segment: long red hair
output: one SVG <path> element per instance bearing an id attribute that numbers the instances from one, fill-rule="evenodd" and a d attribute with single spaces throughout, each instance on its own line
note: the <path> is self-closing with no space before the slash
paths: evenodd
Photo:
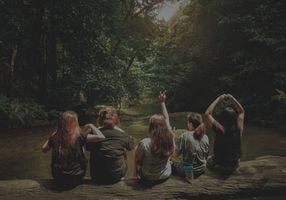
<path id="1" fill-rule="evenodd" d="M 59 147 L 58 151 L 59 151 L 60 156 L 64 157 L 69 154 L 74 147 L 75 145 L 76 140 L 79 136 L 81 130 L 79 126 L 77 114 L 73 111 L 64 111 L 59 118 L 58 124 L 55 136 L 55 141 L 58 145 Z"/>
<path id="2" fill-rule="evenodd" d="M 149 127 L 149 132 L 151 140 L 151 151 L 153 155 L 166 156 L 170 156 L 173 154 L 174 150 L 173 134 L 172 134 L 171 130 L 169 130 L 165 120 L 163 116 L 161 115 L 154 115 L 150 118 Z"/>

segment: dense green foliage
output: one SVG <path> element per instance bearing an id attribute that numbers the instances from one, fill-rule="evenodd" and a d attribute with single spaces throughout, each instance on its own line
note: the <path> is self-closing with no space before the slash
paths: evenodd
<path id="1" fill-rule="evenodd" d="M 155 19 L 158 9 L 166 0 L 128 0 L 124 1 L 118 0 L 106 1 L 62 0 L 58 1 L 54 0 L 0 0 L 0 56 L 0 94 L 7 96 L 12 99 L 30 98 L 47 109 L 71 109 L 78 104 L 85 103 L 92 105 L 100 103 L 107 103 L 120 104 L 122 97 L 132 99 L 138 96 L 145 87 L 142 68 L 146 58 L 151 55 L 153 50 L 152 43 L 158 30 Z"/>
<path id="2" fill-rule="evenodd" d="M 286 91 L 286 21 L 285 2 L 281 0 L 272 1 L 268 0 L 193 0 L 176 15 L 168 25 L 168 32 L 159 40 L 158 45 L 160 49 L 156 61 L 157 65 L 151 69 L 159 75 L 153 78 L 159 80 L 162 86 L 168 89 L 175 109 L 188 109 L 204 111 L 212 100 L 221 93 L 231 93 L 240 99 L 245 106 L 250 117 L 254 118 L 277 120 L 282 123 L 282 114 L 285 118 L 285 106 L 281 107 L 281 103 L 271 97 L 277 95 L 276 89 Z"/>
<path id="3" fill-rule="evenodd" d="M 60 110 L 105 103 L 120 105 L 123 99 L 134 99 L 140 95 L 144 89 L 152 88 L 156 95 L 160 89 L 168 89 L 169 107 L 178 110 L 204 111 L 212 100 L 221 93 L 231 93 L 240 100 L 247 110 L 247 116 L 255 121 L 274 121 L 281 124 L 286 116 L 286 102 L 285 98 L 286 84 L 286 21 L 285 2 L 281 0 L 195 0 L 185 1 L 185 6 L 168 22 L 158 20 L 156 16 L 161 5 L 169 0 L 121 0 L 103 1 L 65 0 L 58 1 L 30 0 L 0 0 L 0 94 L 3 98 L 0 104 L 1 112 L 9 115 L 13 106 L 20 104 L 24 109 L 28 106 L 25 99 L 31 99 L 34 104 L 42 105 L 45 110 L 55 109 Z M 21 119 L 13 118 L 21 124 Z"/>
<path id="4" fill-rule="evenodd" d="M 29 126 L 43 124 L 43 122 L 47 121 L 48 117 L 46 111 L 44 111 L 43 107 L 30 100 L 22 101 L 24 100 L 14 99 L 10 99 L 5 96 L 0 96 L 0 127 L 3 128 L 13 128 L 25 126 Z"/>
<path id="5" fill-rule="evenodd" d="M 76 103 L 83 97 L 90 103 L 110 102 L 119 103 L 122 97 L 127 96 L 131 98 L 137 97 L 144 86 L 140 80 L 142 73 L 141 66 L 145 59 L 152 51 L 152 41 L 156 34 L 155 17 L 158 8 L 165 0 L 126 0 L 103 1 L 63 0 L 59 1 L 29 0 L 0 0 L 0 11 L 1 25 L 0 36 L 0 52 L 2 56 L 0 62 L 1 78 L 0 76 L 1 89 L 0 93 L 13 97 L 28 97 L 34 99 L 39 103 L 51 107 L 66 108 Z"/>

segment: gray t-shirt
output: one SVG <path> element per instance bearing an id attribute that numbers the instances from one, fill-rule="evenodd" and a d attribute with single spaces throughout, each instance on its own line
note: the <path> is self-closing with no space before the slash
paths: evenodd
<path id="1" fill-rule="evenodd" d="M 142 158 L 141 173 L 144 178 L 148 179 L 149 180 L 158 180 L 167 179 L 171 174 L 171 170 L 170 157 L 162 156 L 156 156 L 151 153 L 151 140 L 150 138 L 146 138 L 142 140 L 141 140 L 139 144 L 138 143 L 137 154 Z"/>
<path id="2" fill-rule="evenodd" d="M 194 133 L 193 131 L 189 131 L 182 134 L 179 139 L 178 147 L 178 155 L 182 154 L 184 164 L 185 163 L 192 163 L 193 165 L 194 171 L 199 172 L 204 170 L 206 166 L 207 158 L 209 150 L 209 141 L 208 136 L 204 134 L 200 140 L 195 139 L 194 137 Z"/>

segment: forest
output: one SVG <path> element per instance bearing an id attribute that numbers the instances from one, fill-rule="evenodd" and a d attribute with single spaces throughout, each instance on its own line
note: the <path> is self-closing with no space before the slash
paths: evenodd
<path id="1" fill-rule="evenodd" d="M 80 106 L 91 107 L 102 104 L 112 104 L 120 107 L 123 101 L 133 102 L 142 94 L 157 95 L 160 90 L 166 89 L 168 96 L 168 107 L 173 111 L 194 111 L 203 112 L 216 97 L 223 93 L 230 93 L 239 99 L 245 107 L 247 121 L 265 126 L 285 128 L 286 102 L 286 2 L 281 0 L 193 0 L 186 1 L 169 21 L 158 19 L 158 12 L 164 3 L 177 0 L 103 0 L 97 1 L 85 0 L 0 0 L 0 128 L 14 128 L 31 126 L 41 124 L 54 118 L 56 111 L 75 109 Z"/>

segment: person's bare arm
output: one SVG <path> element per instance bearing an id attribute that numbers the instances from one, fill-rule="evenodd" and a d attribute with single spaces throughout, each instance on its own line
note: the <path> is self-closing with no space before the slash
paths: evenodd
<path id="1" fill-rule="evenodd" d="M 221 124 L 216 121 L 212 114 L 214 110 L 214 109 L 220 101 L 224 99 L 225 97 L 225 95 L 223 94 L 218 97 L 213 101 L 205 112 L 205 115 L 208 122 L 209 126 L 213 126 L 214 125 L 219 129 L 222 131 L 224 131 L 224 129 Z"/>
<path id="2" fill-rule="evenodd" d="M 49 139 L 47 139 L 43 145 L 42 148 L 42 152 L 45 153 L 49 151 L 51 147 L 48 145 L 49 141 Z M 56 133 L 57 132 L 53 132 L 51 136 L 55 135 Z"/>
<path id="3" fill-rule="evenodd" d="M 160 107 L 161 114 L 164 116 L 166 123 L 169 129 L 172 130 L 170 123 L 169 115 L 165 104 L 166 96 L 166 91 L 160 91 L 159 97 Z"/>
<path id="4" fill-rule="evenodd" d="M 45 153 L 49 151 L 50 149 L 49 144 L 48 146 L 48 141 L 50 140 L 45 140 L 47 141 L 43 144 L 42 148 L 42 152 Z"/>
<path id="5" fill-rule="evenodd" d="M 245 111 L 243 107 L 238 101 L 237 99 L 232 96 L 233 95 L 228 94 L 228 95 L 225 96 L 230 99 L 233 103 L 236 110 L 238 114 L 238 126 L 241 131 L 241 135 L 242 134 L 244 126 L 244 121 Z"/>
<path id="6" fill-rule="evenodd" d="M 222 96 L 217 97 L 209 106 L 205 112 L 205 115 L 207 119 L 208 123 L 210 126 L 216 121 L 212 115 L 212 114 L 214 110 L 214 109 L 219 102 L 226 96 L 224 95 L 220 95 Z"/>
<path id="7" fill-rule="evenodd" d="M 138 153 L 138 146 L 136 146 L 134 150 L 132 164 L 132 177 L 131 175 L 130 179 L 135 180 L 139 179 L 140 178 L 138 170 L 139 166 L 139 164 L 142 160 L 142 155 L 141 157 Z"/>
<path id="8" fill-rule="evenodd" d="M 87 137 L 87 142 L 96 142 L 101 141 L 105 139 L 105 137 L 99 129 L 97 128 L 92 124 L 88 124 L 84 126 L 84 129 L 89 130 L 93 133 L 92 134 L 88 134 Z"/>

